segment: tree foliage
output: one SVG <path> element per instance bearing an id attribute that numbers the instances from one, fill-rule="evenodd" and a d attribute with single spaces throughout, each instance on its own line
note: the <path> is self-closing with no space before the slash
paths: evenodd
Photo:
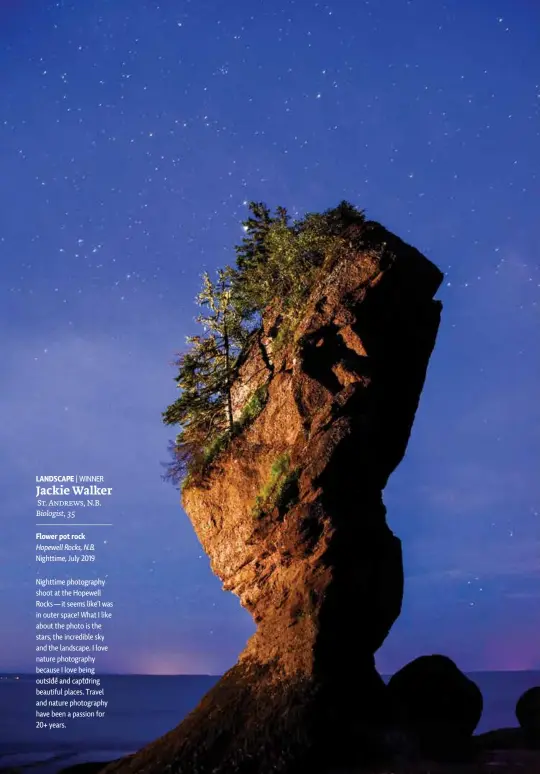
<path id="1" fill-rule="evenodd" d="M 252 215 L 243 223 L 246 234 L 241 244 L 236 247 L 236 267 L 233 271 L 233 300 L 242 319 L 260 321 L 260 315 L 278 298 L 284 307 L 295 308 L 308 294 L 319 271 L 327 260 L 331 260 L 344 244 L 344 237 L 352 226 L 362 227 L 365 222 L 365 214 L 346 201 L 342 201 L 337 207 L 321 213 L 309 213 L 303 218 L 292 223 L 285 207 L 277 207 L 274 217 L 265 204 L 252 202 L 249 206 Z"/>
<path id="2" fill-rule="evenodd" d="M 332 264 L 343 249 L 351 246 L 351 237 L 361 235 L 365 219 L 364 212 L 343 200 L 337 207 L 321 213 L 310 213 L 292 223 L 285 207 L 277 207 L 274 215 L 263 202 L 249 202 L 249 216 L 243 223 L 245 234 L 241 243 L 237 245 L 235 266 L 218 270 L 215 281 L 206 272 L 202 278 L 202 288 L 196 299 L 201 311 L 195 320 L 202 326 L 202 333 L 187 338 L 187 348 L 174 363 L 179 370 L 175 380 L 181 392 L 180 397 L 162 413 L 163 423 L 182 427 L 175 442 L 171 444 L 172 463 L 167 463 L 168 470 L 164 478 L 177 483 L 189 474 L 203 473 L 215 454 L 238 429 L 233 417 L 231 390 L 238 359 L 252 332 L 261 325 L 263 314 L 270 309 L 279 310 L 284 321 L 284 330 L 290 330 L 315 282 Z"/>
<path id="3" fill-rule="evenodd" d="M 231 301 L 231 270 L 227 267 L 217 272 L 217 278 L 214 283 L 207 272 L 203 274 L 202 289 L 195 299 L 201 310 L 195 321 L 204 328 L 202 334 L 187 337 L 188 350 L 180 355 L 175 363 L 179 371 L 175 379 L 181 392 L 180 397 L 162 413 L 164 423 L 181 425 L 182 429 L 177 437 L 174 451 L 179 474 L 184 475 L 191 468 L 202 467 L 206 448 L 223 432 L 231 431 L 233 424 L 231 392 L 234 365 L 245 341 L 247 333 L 237 312 Z"/>

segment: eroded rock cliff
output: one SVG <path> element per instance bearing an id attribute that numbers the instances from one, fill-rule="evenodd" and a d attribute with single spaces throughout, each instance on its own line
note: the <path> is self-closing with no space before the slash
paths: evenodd
<path id="1" fill-rule="evenodd" d="M 377 728 L 385 723 L 385 687 L 374 666 L 374 656 L 401 610 L 403 582 L 401 543 L 388 527 L 381 492 L 405 452 L 440 322 L 441 304 L 433 298 L 444 276 L 430 261 L 377 224 L 367 223 L 363 250 L 346 253 L 314 288 L 295 329 L 285 336 L 278 311 L 268 314 L 261 332 L 253 335 L 234 384 L 233 407 L 237 416 L 257 389 L 267 397 L 262 411 L 215 461 L 205 480 L 191 483 L 183 490 L 183 505 L 223 587 L 237 595 L 258 626 L 236 663 L 178 727 L 124 762 L 111 764 L 106 771 L 159 772 L 168 770 L 188 774 L 216 774 L 315 771 L 313 767 L 357 762 L 377 754 Z"/>

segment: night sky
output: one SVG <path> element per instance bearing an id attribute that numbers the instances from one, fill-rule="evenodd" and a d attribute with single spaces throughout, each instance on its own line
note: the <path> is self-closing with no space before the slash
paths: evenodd
<path id="1" fill-rule="evenodd" d="M 388 673 L 422 653 L 445 652 L 465 670 L 540 668 L 540 360 L 538 350 L 540 267 L 538 232 L 540 221 L 540 7 L 536 0 L 394 0 L 260 3 L 237 0 L 162 1 L 99 0 L 47 3 L 7 0 L 0 3 L 1 112 L 0 117 L 0 251 L 1 425 L 0 670 L 34 670 L 35 475 L 100 473 L 116 491 L 106 513 L 115 526 L 89 528 L 99 550 L 99 575 L 107 574 L 116 610 L 106 671 L 149 673 L 220 673 L 233 664 L 255 626 L 248 615 L 212 574 L 174 487 L 160 479 L 174 428 L 163 426 L 160 413 L 176 398 L 174 358 L 196 327 L 194 298 L 203 272 L 233 261 L 250 199 L 287 207 L 293 216 L 332 207 L 345 198 L 422 251 L 444 271 L 442 324 L 407 454 L 385 492 L 389 524 L 403 541 L 407 584 L 403 612 L 378 656 L 379 669 Z"/>

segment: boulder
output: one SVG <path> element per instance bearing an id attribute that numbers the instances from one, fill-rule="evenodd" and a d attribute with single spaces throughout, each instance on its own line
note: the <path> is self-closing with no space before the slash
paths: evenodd
<path id="1" fill-rule="evenodd" d="M 536 686 L 525 691 L 518 701 L 515 710 L 517 719 L 524 733 L 528 740 L 535 741 L 540 743 L 540 686 Z"/>
<path id="2" fill-rule="evenodd" d="M 472 735 L 481 717 L 483 706 L 483 698 L 478 686 L 462 672 L 450 658 L 442 655 L 427 655 L 415 659 L 392 676 L 388 684 L 388 691 L 396 723 L 416 736 L 421 750 L 426 754 L 446 757 L 450 754 L 460 754 L 469 752 Z"/>

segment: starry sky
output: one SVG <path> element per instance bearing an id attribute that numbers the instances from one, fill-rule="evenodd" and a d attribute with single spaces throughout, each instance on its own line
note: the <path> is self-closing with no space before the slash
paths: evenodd
<path id="1" fill-rule="evenodd" d="M 221 673 L 233 664 L 255 626 L 235 597 L 222 591 L 179 503 L 179 492 L 160 478 L 174 428 L 162 426 L 161 413 L 176 397 L 174 357 L 194 330 L 195 300 L 202 272 L 233 261 L 250 199 L 287 207 L 293 215 L 323 210 L 346 198 L 426 254 L 446 275 L 438 296 L 444 303 L 443 320 L 406 458 L 384 492 L 390 525 L 403 541 L 407 585 L 402 615 L 376 658 L 381 672 L 391 672 L 421 653 L 444 652 L 466 670 L 540 668 L 540 366 L 538 348 L 540 265 L 537 230 L 540 219 L 540 7 L 535 0 L 344 0 L 256 3 L 245 0 L 44 2 L 0 1 L 2 95 L 0 119 L 0 336 L 3 358 L 0 395 L 1 424 L 0 670 L 34 670 L 35 475 L 100 474 L 115 491 L 106 514 L 113 527 L 89 527 L 98 547 L 100 576 L 107 575 L 116 610 L 103 670 L 144 673 Z"/>

